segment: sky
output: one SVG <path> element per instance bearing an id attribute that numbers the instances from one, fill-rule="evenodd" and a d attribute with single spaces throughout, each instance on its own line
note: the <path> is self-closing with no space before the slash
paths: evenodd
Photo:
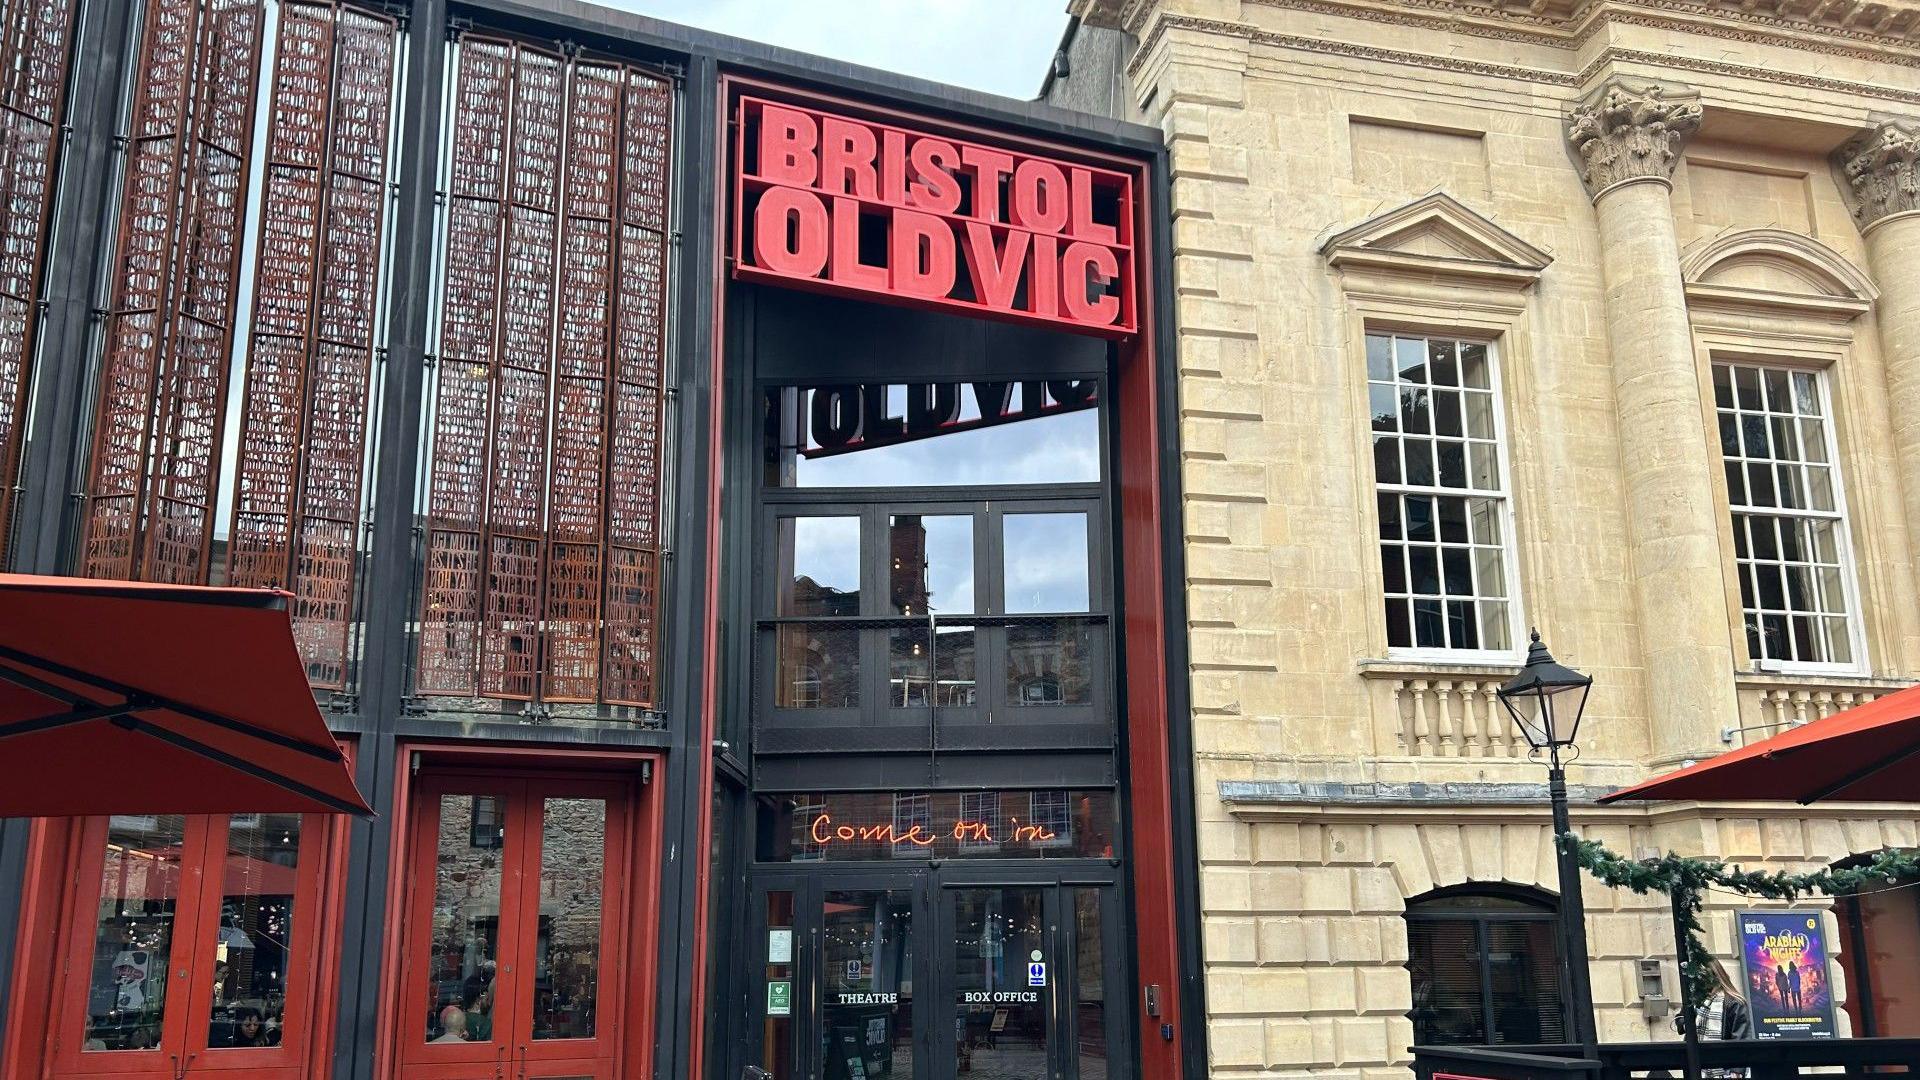
<path id="1" fill-rule="evenodd" d="M 597 0 L 609 6 L 792 49 L 1022 99 L 1034 98 L 1066 25 L 1066 0 Z"/>

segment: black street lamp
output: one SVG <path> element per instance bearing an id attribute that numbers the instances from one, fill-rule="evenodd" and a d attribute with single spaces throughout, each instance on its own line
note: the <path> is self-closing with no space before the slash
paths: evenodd
<path id="1" fill-rule="evenodd" d="M 1568 799 L 1561 750 L 1573 747 L 1593 679 L 1556 662 L 1535 630 L 1533 634 L 1523 670 L 1497 690 L 1497 696 L 1537 756 L 1543 750 L 1547 756 L 1560 895 L 1559 916 L 1562 950 L 1572 1004 L 1574 1035 L 1586 1058 L 1594 1059 L 1597 1045 L 1589 971 L 1589 959 L 1581 890 L 1581 872 L 1572 854 L 1558 839 L 1571 832 Z"/>

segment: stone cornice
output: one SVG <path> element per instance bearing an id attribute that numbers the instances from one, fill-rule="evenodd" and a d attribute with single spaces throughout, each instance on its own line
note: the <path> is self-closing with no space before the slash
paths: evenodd
<path id="1" fill-rule="evenodd" d="M 1646 81 L 1618 78 L 1607 83 L 1568 113 L 1566 136 L 1572 146 L 1589 194 L 1596 198 L 1605 191 L 1623 183 L 1644 180 L 1668 181 L 1687 140 L 1699 127 L 1703 113 L 1697 91 L 1667 87 Z"/>
<path id="2" fill-rule="evenodd" d="M 1888 118 L 1848 142 L 1835 153 L 1834 163 L 1839 185 L 1858 226 L 1864 231 L 1890 216 L 1920 210 L 1920 119 Z"/>
<path id="3" fill-rule="evenodd" d="M 1680 30 L 1726 40 L 1777 43 L 1809 51 L 1920 67 L 1913 41 L 1920 33 L 1920 7 L 1900 31 L 1892 31 L 1902 11 L 1890 11 L 1878 26 L 1834 25 L 1776 11 L 1723 7 L 1704 0 L 1582 0 L 1564 14 L 1534 14 L 1531 6 L 1526 10 L 1507 10 L 1492 4 L 1465 9 L 1457 0 L 1247 0 L 1252 4 L 1453 32 L 1499 40 L 1578 47 L 1612 23 Z"/>
<path id="4" fill-rule="evenodd" d="M 1605 51 L 1578 73 L 1465 59 L 1459 57 L 1382 48 L 1350 42 L 1319 39 L 1261 30 L 1249 24 L 1176 15 L 1163 15 L 1154 20 L 1128 64 L 1127 77 L 1136 78 L 1157 45 L 1169 31 L 1189 31 L 1237 38 L 1252 44 L 1499 78 L 1510 78 L 1549 85 L 1576 87 L 1588 85 L 1611 65 L 1630 64 L 1738 78 L 1851 96 L 1920 105 L 1919 91 L 1681 55 L 1617 49 Z"/>

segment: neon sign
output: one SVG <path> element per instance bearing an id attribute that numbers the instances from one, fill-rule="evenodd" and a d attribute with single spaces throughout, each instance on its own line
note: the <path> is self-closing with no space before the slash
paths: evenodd
<path id="1" fill-rule="evenodd" d="M 809 824 L 809 835 L 813 843 L 824 848 L 836 843 L 862 843 L 929 847 L 945 838 L 966 843 L 998 843 L 1002 837 L 996 836 L 989 822 L 956 818 L 948 829 L 938 830 L 917 823 L 902 829 L 891 823 L 835 824 L 831 814 L 822 813 L 815 816 Z M 1019 825 L 1017 818 L 1011 818 L 1012 826 L 1004 838 L 1015 844 L 1043 843 L 1057 839 L 1058 833 L 1040 824 Z"/>
<path id="2" fill-rule="evenodd" d="M 1118 336 L 1135 332 L 1132 177 L 1128 174 L 750 96 L 739 97 L 736 110 L 734 275 L 743 279 L 776 280 L 784 284 Z"/>

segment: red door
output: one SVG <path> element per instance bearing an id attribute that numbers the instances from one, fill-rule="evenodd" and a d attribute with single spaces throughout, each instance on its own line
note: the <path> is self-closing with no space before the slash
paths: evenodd
<path id="1" fill-rule="evenodd" d="M 335 824 L 326 816 L 261 814 L 229 816 L 145 815 L 87 819 L 81 827 L 62 949 L 65 961 L 56 990 L 50 1074 L 57 1077 L 217 1077 L 238 1080 L 296 1080 L 314 1071 L 319 944 L 327 929 L 324 885 Z"/>
<path id="2" fill-rule="evenodd" d="M 420 785 L 413 801 L 408 888 L 402 927 L 404 958 L 398 1023 L 400 1076 L 409 1080 L 611 1078 L 616 1075 L 622 987 L 617 959 L 623 954 L 626 869 L 633 799 L 630 783 L 620 779 L 462 773 L 433 776 Z"/>

